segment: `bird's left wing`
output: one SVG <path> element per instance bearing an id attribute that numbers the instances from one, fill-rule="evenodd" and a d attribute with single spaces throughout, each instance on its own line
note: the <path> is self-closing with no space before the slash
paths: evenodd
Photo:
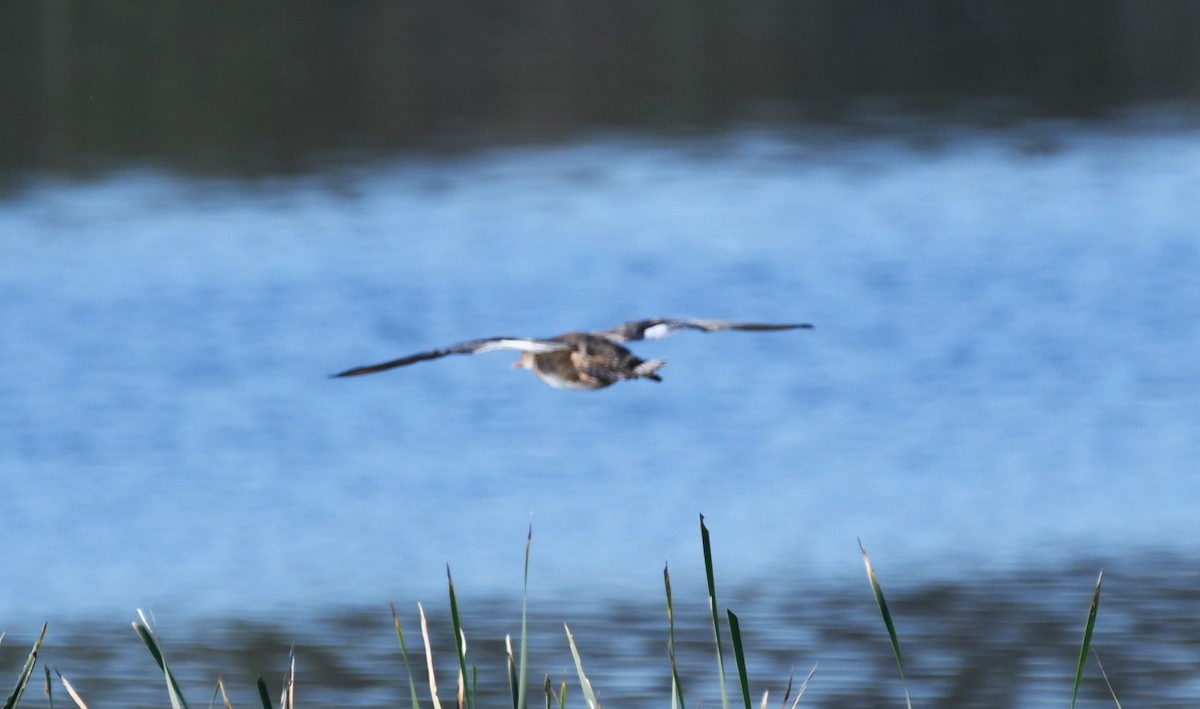
<path id="1" fill-rule="evenodd" d="M 794 329 L 806 329 L 814 327 L 808 323 L 784 324 L 773 324 L 701 319 L 677 318 L 653 318 L 622 323 L 611 329 L 592 333 L 617 342 L 626 342 L 647 339 L 659 339 L 683 330 L 696 330 L 706 332 L 715 332 L 725 330 L 756 331 L 774 331 Z"/>

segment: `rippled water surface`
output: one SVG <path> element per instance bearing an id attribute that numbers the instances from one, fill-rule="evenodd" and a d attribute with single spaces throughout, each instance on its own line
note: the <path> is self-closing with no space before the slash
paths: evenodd
<path id="1" fill-rule="evenodd" d="M 1022 706 L 1066 697 L 1095 573 L 1107 570 L 1097 641 L 1127 679 L 1124 699 L 1200 701 L 1196 579 L 1200 442 L 1200 138 L 1193 130 L 1033 126 L 1001 134 L 941 134 L 917 141 L 751 131 L 668 143 L 621 137 L 332 168 L 316 176 L 248 182 L 188 179 L 148 168 L 85 181 L 36 180 L 0 201 L 0 469 L 5 489 L 0 531 L 8 561 L 0 601 L 6 667 L 18 668 L 27 636 L 48 619 L 63 674 L 92 677 L 92 695 L 112 703 L 162 702 L 149 660 L 126 624 L 137 607 L 152 609 L 207 694 L 217 673 L 280 673 L 293 641 L 314 702 L 360 706 L 391 705 L 407 696 L 386 604 L 394 599 L 416 645 L 415 601 L 444 614 L 446 563 L 476 625 L 481 668 L 496 659 L 504 632 L 518 632 L 523 544 L 532 519 L 531 601 L 543 663 L 531 675 L 573 676 L 559 623 L 572 622 L 603 697 L 641 706 L 669 695 L 661 601 L 664 560 L 690 615 L 697 682 L 711 682 L 697 513 L 711 526 L 719 581 L 752 639 L 753 671 L 778 692 L 789 668 L 821 663 L 810 690 L 824 706 L 870 706 L 903 698 L 857 551 L 861 538 L 896 603 L 923 705 Z M 331 381 L 331 372 L 484 335 L 554 335 L 652 315 L 814 322 L 812 332 L 687 334 L 634 346 L 639 355 L 668 359 L 661 384 L 636 381 L 591 394 L 548 389 L 501 352 L 442 360 L 367 378 Z"/>

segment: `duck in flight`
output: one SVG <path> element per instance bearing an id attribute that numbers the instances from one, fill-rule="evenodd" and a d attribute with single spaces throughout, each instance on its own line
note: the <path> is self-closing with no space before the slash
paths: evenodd
<path id="1" fill-rule="evenodd" d="M 498 350 L 518 351 L 522 354 L 512 367 L 532 370 L 541 380 L 555 388 L 592 390 L 606 387 L 623 380 L 640 378 L 661 381 L 658 371 L 667 361 L 659 359 L 642 360 L 620 343 L 648 339 L 659 339 L 683 330 L 714 332 L 725 330 L 756 331 L 760 332 L 813 328 L 811 324 L 769 324 L 697 319 L 652 318 L 624 323 L 608 330 L 589 332 L 571 332 L 545 339 L 506 337 L 495 337 L 470 340 L 439 349 L 419 353 L 377 364 L 354 368 L 338 373 L 333 377 L 348 377 L 374 373 L 455 354 L 474 354 Z"/>

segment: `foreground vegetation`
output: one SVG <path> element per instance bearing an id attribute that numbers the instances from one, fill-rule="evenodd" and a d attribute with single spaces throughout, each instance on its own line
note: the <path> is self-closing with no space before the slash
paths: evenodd
<path id="1" fill-rule="evenodd" d="M 719 613 L 709 532 L 701 515 L 700 528 L 716 664 L 716 676 L 722 709 L 729 709 L 731 702 L 746 709 L 754 709 L 738 616 L 731 610 Z M 426 689 L 433 709 L 442 709 L 443 703 L 451 703 L 458 709 L 474 709 L 477 703 L 477 674 L 475 666 L 469 663 L 466 642 L 454 584 L 448 568 L 447 573 L 450 613 L 454 631 L 456 680 L 454 700 L 439 699 L 434 660 L 424 609 L 418 603 L 418 615 L 427 676 Z M 528 709 L 527 602 L 528 575 L 532 533 L 526 539 L 521 620 L 518 648 L 514 650 L 511 636 L 506 637 L 508 678 L 513 709 Z M 171 709 L 188 709 L 188 704 L 146 614 L 139 610 L 133 628 L 146 646 L 164 677 Z M 868 554 L 859 542 L 869 583 L 895 656 L 907 707 L 912 708 L 899 638 L 884 594 Z M 671 677 L 671 709 L 683 709 L 688 706 L 675 655 L 675 617 L 669 571 L 664 567 L 664 588 L 666 598 L 669 670 Z M 1103 573 L 1099 575 L 1089 606 L 1072 687 L 1070 706 L 1075 706 L 1085 670 L 1098 608 Z M 44 625 L 2 709 L 15 709 L 34 676 L 40 650 L 48 628 Z M 587 673 L 569 626 L 563 625 L 578 681 L 578 688 L 587 709 L 599 709 L 601 705 Z M 412 708 L 419 709 L 423 706 L 402 626 L 393 606 L 392 620 L 406 674 Z M 569 684 L 565 679 L 556 686 L 547 674 L 540 688 L 546 709 L 566 709 Z M 783 709 L 796 709 L 817 670 L 815 664 L 797 686 L 794 677 L 788 677 L 781 702 Z M 282 709 L 295 708 L 295 653 L 293 649 L 277 704 Z M 218 679 L 207 706 L 233 708 L 222 680 Z M 66 677 L 53 670 L 72 704 L 82 709 L 88 706 Z M 264 709 L 276 706 L 266 683 L 260 675 L 257 681 L 257 695 Z M 43 667 L 44 681 L 43 690 L 52 709 L 55 701 L 50 667 Z M 726 649 L 731 650 L 736 683 L 732 692 L 727 682 Z M 765 691 L 757 704 L 763 709 L 768 706 L 769 695 Z M 1121 705 L 1110 684 L 1108 688 L 1118 709 Z"/>

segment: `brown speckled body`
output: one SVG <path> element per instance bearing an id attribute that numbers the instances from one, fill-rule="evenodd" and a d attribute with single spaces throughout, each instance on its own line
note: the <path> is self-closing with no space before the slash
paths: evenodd
<path id="1" fill-rule="evenodd" d="M 642 360 L 624 347 L 606 338 L 588 333 L 573 332 L 557 336 L 551 340 L 567 345 L 569 349 L 543 353 L 524 352 L 514 366 L 531 370 L 543 381 L 556 388 L 582 389 L 601 389 L 624 379 L 643 378 L 660 381 L 660 377 L 654 372 L 666 362 L 662 360 Z"/>

